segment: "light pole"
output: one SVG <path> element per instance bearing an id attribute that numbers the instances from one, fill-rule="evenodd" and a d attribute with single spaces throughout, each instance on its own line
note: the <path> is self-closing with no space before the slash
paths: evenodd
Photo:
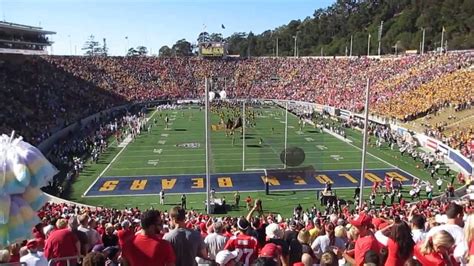
<path id="1" fill-rule="evenodd" d="M 422 56 L 424 53 L 424 48 L 425 44 L 424 46 L 425 38 L 425 29 L 423 26 L 422 31 L 422 39 L 421 52 Z"/>
<path id="2" fill-rule="evenodd" d="M 129 48 L 129 43 L 128 36 L 125 36 L 126 44 L 125 54 L 126 56 Z"/>
<path id="3" fill-rule="evenodd" d="M 294 40 L 294 56 L 296 59 L 297 55 L 297 34 L 298 34 L 297 32 L 295 36 L 293 36 Z"/>
<path id="4" fill-rule="evenodd" d="M 379 28 L 378 41 L 378 56 L 380 56 L 381 52 L 381 42 L 382 36 L 383 26 L 383 22 L 382 20 Z"/>
<path id="5" fill-rule="evenodd" d="M 370 56 L 370 45 L 371 35 L 369 32 L 368 39 L 367 52 L 367 56 Z"/>
<path id="6" fill-rule="evenodd" d="M 68 35 L 69 42 L 70 54 L 71 56 L 72 54 L 72 46 L 71 39 L 71 35 Z"/>
<path id="7" fill-rule="evenodd" d="M 349 56 L 352 57 L 352 53 L 353 43 L 353 35 L 351 35 L 350 44 L 350 49 Z"/>
<path id="8" fill-rule="evenodd" d="M 277 36 L 276 41 L 276 57 L 280 56 L 279 55 L 279 39 Z"/>

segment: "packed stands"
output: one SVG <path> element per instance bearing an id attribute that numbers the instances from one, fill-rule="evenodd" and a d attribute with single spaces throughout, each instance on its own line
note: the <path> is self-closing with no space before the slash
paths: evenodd
<path id="1" fill-rule="evenodd" d="M 472 102 L 472 71 L 460 70 L 472 64 L 472 52 L 443 55 L 432 55 L 377 59 L 359 58 L 347 59 L 295 58 L 257 58 L 245 60 L 234 59 L 224 60 L 207 60 L 198 58 L 112 57 L 67 57 L 63 56 L 35 57 L 22 57 L 22 62 L 2 61 L 1 68 L 2 99 L 10 99 L 4 103 L 2 131 L 6 132 L 16 128 L 29 142 L 38 143 L 52 132 L 88 115 L 125 102 L 177 98 L 196 98 L 202 95 L 204 77 L 218 77 L 214 81 L 217 88 L 225 89 L 229 97 L 243 97 L 287 99 L 314 102 L 354 111 L 362 111 L 366 78 L 370 76 L 372 84 L 371 102 L 376 112 L 388 116 L 406 120 L 427 112 L 445 103 L 464 104 Z M 431 94 L 423 93 L 433 87 L 441 87 L 456 94 L 437 93 Z M 414 102 L 408 101 L 415 95 L 431 96 L 430 100 Z M 447 85 L 457 87 L 450 91 Z"/>
<path id="2" fill-rule="evenodd" d="M 425 200 L 412 205 L 400 204 L 378 210 L 370 209 L 366 206 L 353 212 L 348 205 L 337 206 L 321 211 L 315 208 L 304 209 L 299 205 L 295 206 L 293 217 L 283 217 L 269 213 L 261 214 L 258 205 L 253 206 L 246 217 L 214 217 L 178 207 L 160 211 L 150 209 L 128 208 L 122 210 L 99 207 L 95 208 L 62 203 L 48 203 L 38 213 L 42 221 L 32 229 L 33 238 L 11 246 L 1 252 L 0 263 L 24 261 L 33 257 L 42 261 L 71 256 L 81 256 L 84 265 L 117 265 L 126 261 L 132 265 L 144 265 L 153 261 L 158 265 L 232 265 L 227 263 L 240 261 L 244 265 L 343 265 L 347 262 L 357 266 L 372 262 L 376 265 L 400 265 L 415 258 L 420 263 L 408 265 L 443 265 L 447 259 L 455 265 L 471 260 L 473 240 L 471 232 L 474 222 L 472 202 L 429 201 Z M 65 265 L 63 260 L 52 265 Z M 74 265 L 78 258 L 68 260 Z M 278 264 L 263 264 L 269 260 Z M 100 257 L 99 264 L 91 263 Z M 237 240 L 245 239 L 245 244 Z M 455 243 L 455 248 L 448 248 Z"/>

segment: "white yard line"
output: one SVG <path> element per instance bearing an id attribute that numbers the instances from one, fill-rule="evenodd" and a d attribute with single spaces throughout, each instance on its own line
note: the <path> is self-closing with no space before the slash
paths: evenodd
<path id="1" fill-rule="evenodd" d="M 140 170 L 155 170 L 158 168 L 156 167 L 127 167 L 123 168 L 115 168 L 112 170 L 117 171 Z M 349 164 L 360 163 L 360 161 L 353 161 L 349 162 L 348 161 L 344 162 L 326 162 L 315 164 L 316 165 L 320 164 L 327 165 L 340 165 Z M 167 169 L 194 169 L 198 167 L 203 167 L 204 169 L 204 166 L 195 166 L 181 167 L 175 166 L 177 167 L 159 167 L 160 170 Z M 232 167 L 241 166 L 241 164 L 226 164 L 226 167 Z M 374 161 L 372 162 L 366 162 L 366 164 L 380 164 L 380 162 Z M 266 166 L 281 166 L 281 163 L 277 164 L 266 164 Z M 188 162 L 204 162 L 204 160 L 200 160 L 198 161 L 194 160 L 192 161 L 185 161 Z M 348 171 L 344 169 L 340 170 L 337 171 Z M 163 162 L 166 163 L 173 163 L 171 162 Z M 330 171 L 328 170 L 321 170 L 324 171 Z M 250 167 L 248 168 L 254 168 L 252 167 L 248 166 Z M 394 169 L 399 169 L 395 167 Z M 367 169 L 370 170 L 374 170 L 372 169 Z M 184 161 L 180 161 L 178 162 L 182 162 Z"/>
<path id="2" fill-rule="evenodd" d="M 127 147 L 130 142 L 130 141 L 126 143 L 122 148 L 115 156 L 111 161 L 97 177 L 94 181 L 87 189 L 83 194 L 82 197 L 85 197 L 89 191 L 95 184 L 105 173 L 117 159 L 120 155 Z M 148 118 L 146 118 L 146 120 L 147 122 L 151 120 L 151 118 L 155 115 L 158 110 L 155 110 L 152 115 Z M 127 138 L 131 138 L 129 134 L 124 140 L 123 142 L 127 142 Z M 120 143 L 118 146 L 120 147 Z"/>

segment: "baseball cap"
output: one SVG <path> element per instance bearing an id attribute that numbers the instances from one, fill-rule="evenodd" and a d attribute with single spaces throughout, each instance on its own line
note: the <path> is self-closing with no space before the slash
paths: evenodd
<path id="1" fill-rule="evenodd" d="M 269 224 L 265 229 L 266 236 L 269 238 L 281 238 L 283 234 L 283 233 L 279 227 L 279 225 L 275 223 L 271 223 L 273 224 Z"/>
<path id="2" fill-rule="evenodd" d="M 363 226 L 367 226 L 371 225 L 372 221 L 372 216 L 369 215 L 365 212 L 360 212 L 356 219 L 351 219 L 350 222 L 353 226 L 359 227 Z"/>
<path id="3" fill-rule="evenodd" d="M 279 246 L 273 243 L 268 243 L 261 249 L 260 253 L 260 257 L 265 257 L 278 258 L 278 257 L 282 252 L 281 246 Z"/>
<path id="4" fill-rule="evenodd" d="M 27 248 L 30 249 L 37 249 L 38 247 L 38 241 L 36 239 L 32 239 L 28 241 L 26 245 Z"/>
<path id="5" fill-rule="evenodd" d="M 214 261 L 220 265 L 225 265 L 230 261 L 233 259 L 235 259 L 238 257 L 240 257 L 242 251 L 239 249 L 237 249 L 233 251 L 226 250 L 222 250 L 217 253 Z"/>

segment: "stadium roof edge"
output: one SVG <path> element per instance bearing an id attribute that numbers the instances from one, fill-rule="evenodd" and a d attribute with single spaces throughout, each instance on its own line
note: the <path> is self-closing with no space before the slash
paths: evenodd
<path id="1" fill-rule="evenodd" d="M 3 21 L 0 21 L 0 28 L 8 29 L 13 30 L 24 31 L 29 32 L 33 32 L 45 34 L 56 34 L 56 32 L 43 30 L 43 28 L 39 27 L 31 26 L 20 24 Z"/>

